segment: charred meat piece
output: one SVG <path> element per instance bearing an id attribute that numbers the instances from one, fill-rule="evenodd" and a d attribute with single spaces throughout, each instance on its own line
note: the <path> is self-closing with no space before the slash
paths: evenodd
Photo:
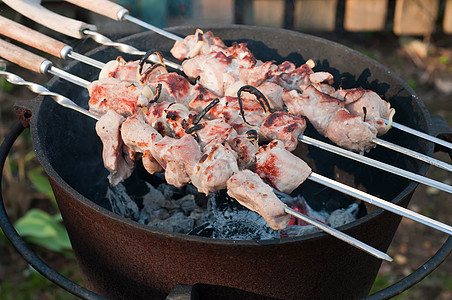
<path id="1" fill-rule="evenodd" d="M 375 147 L 375 145 L 372 140 L 376 137 L 377 131 L 371 124 L 364 122 L 361 117 L 352 115 L 348 110 L 344 108 L 344 102 L 319 91 L 310 85 L 302 94 L 294 90 L 283 93 L 283 98 L 288 108 L 290 113 L 305 116 L 316 129 L 321 134 L 325 136 L 338 145 L 347 149 L 361 153 Z"/>
<path id="2" fill-rule="evenodd" d="M 202 155 L 194 167 L 192 176 L 191 177 L 193 185 L 197 187 L 198 191 L 207 195 L 211 192 L 225 189 L 227 180 L 233 175 L 233 173 L 238 171 L 237 159 L 237 155 L 226 142 L 225 144 L 210 144 L 205 147 Z"/>
<path id="3" fill-rule="evenodd" d="M 168 102 L 177 102 L 186 105 L 188 104 L 189 97 L 192 87 L 186 78 L 176 73 L 166 73 L 168 74 L 163 74 L 151 80 L 142 83 L 152 88 L 154 94 L 159 84 L 163 87 L 162 88 L 160 93 L 159 102 L 167 101 Z"/>
<path id="4" fill-rule="evenodd" d="M 307 179 L 311 172 L 310 167 L 301 159 L 285 149 L 283 142 L 275 140 L 268 144 L 260 147 L 257 156 L 256 154 L 255 172 L 264 180 L 279 191 L 286 193 L 290 193 L 294 190 Z"/>
<path id="5" fill-rule="evenodd" d="M 151 154 L 151 149 L 155 143 L 162 138 L 158 132 L 144 121 L 143 117 L 136 115 L 134 115 L 123 122 L 121 128 L 121 136 L 123 141 L 132 151 L 143 154 L 142 157 L 142 161 L 145 168 L 150 174 L 158 173 L 164 170 Z"/>
<path id="6" fill-rule="evenodd" d="M 188 107 L 199 112 L 206 108 L 214 99 L 218 98 L 218 95 L 215 94 L 208 89 L 201 85 L 197 83 L 192 89 L 190 94 L 189 99 Z M 218 105 L 210 109 L 207 113 L 204 118 L 209 119 L 215 118 L 214 112 L 220 107 Z"/>
<path id="7" fill-rule="evenodd" d="M 186 36 L 183 41 L 176 41 L 173 47 L 170 52 L 176 59 L 182 60 L 188 58 L 194 57 L 200 54 L 206 54 L 211 52 L 211 48 L 214 44 L 218 48 L 226 48 L 225 44 L 220 39 L 216 37 L 209 31 L 205 33 L 200 29 L 196 29 L 195 34 Z"/>
<path id="8" fill-rule="evenodd" d="M 298 136 L 304 133 L 304 131 L 306 128 L 306 123 L 305 119 L 298 117 L 282 111 L 277 111 L 269 115 L 264 119 L 259 132 L 262 140 L 267 141 L 278 140 L 283 141 L 284 145 L 287 150 L 292 151 L 297 147 L 298 143 Z"/>
<path id="9" fill-rule="evenodd" d="M 121 138 L 120 129 L 121 124 L 125 121 L 125 118 L 113 110 L 108 110 L 99 120 L 96 124 L 96 131 L 103 144 L 103 151 L 102 155 L 105 168 L 110 172 L 108 178 L 110 185 L 114 186 L 122 182 L 130 176 L 134 170 L 135 164 L 129 155 L 129 151 L 126 146 L 125 147 Z"/>
<path id="10" fill-rule="evenodd" d="M 217 95 L 224 95 L 228 87 L 239 80 L 239 72 L 236 60 L 226 56 L 223 52 L 219 52 L 217 53 L 212 53 L 198 56 L 194 58 L 184 61 L 182 65 L 183 70 L 186 75 L 191 78 L 199 78 L 198 82 Z"/>
<path id="11" fill-rule="evenodd" d="M 104 114 L 110 109 L 112 109 L 123 116 L 127 117 L 134 114 L 138 106 L 145 106 L 149 103 L 149 99 L 143 94 L 143 86 L 132 82 L 121 81 L 114 78 L 103 79 L 94 81 L 87 86 L 90 97 L 89 102 L 89 107 L 90 111 L 100 114 Z"/>
<path id="12" fill-rule="evenodd" d="M 320 134 L 325 135 L 327 127 L 338 110 L 344 107 L 344 103 L 338 99 L 332 97 L 319 91 L 311 85 L 302 93 L 295 90 L 287 91 L 283 92 L 283 99 L 290 113 L 297 116 L 305 116 Z"/>
<path id="13" fill-rule="evenodd" d="M 245 170 L 237 172 L 227 180 L 227 191 L 228 195 L 237 200 L 242 205 L 251 210 L 256 212 L 264 218 L 272 229 L 279 230 L 286 228 L 290 220 L 290 215 L 285 213 L 285 204 L 282 203 L 274 193 L 271 187 L 262 181 L 262 179 L 256 174 L 249 170 Z"/>
<path id="14" fill-rule="evenodd" d="M 121 81 L 138 82 L 140 78 L 139 69 L 139 61 L 131 61 L 127 62 L 120 56 L 115 60 L 107 62 L 99 74 L 99 79 L 113 78 L 117 79 Z"/>
<path id="15" fill-rule="evenodd" d="M 254 129 L 262 124 L 263 120 L 268 114 L 268 111 L 267 114 L 253 95 L 253 99 L 247 98 L 242 99 L 242 106 L 246 120 L 251 126 L 244 122 L 241 112 L 239 103 L 238 98 L 234 97 L 227 97 L 220 99 L 220 103 L 217 105 L 222 105 L 223 103 L 223 107 L 216 117 L 222 118 L 236 130 L 238 134 L 243 134 L 249 130 Z"/>
<path id="16" fill-rule="evenodd" d="M 157 102 L 159 103 L 154 103 L 149 106 L 146 115 L 146 122 L 156 130 L 163 136 L 173 136 L 171 129 L 167 121 L 166 114 L 166 109 L 173 103 L 167 102 Z"/>
<path id="17" fill-rule="evenodd" d="M 207 144 L 221 144 L 232 138 L 236 137 L 237 135 L 236 131 L 232 127 L 232 126 L 227 123 L 222 119 L 216 119 L 212 120 L 207 120 L 197 125 L 197 129 L 194 133 L 197 138 L 199 144 L 202 150 Z"/>
<path id="18" fill-rule="evenodd" d="M 164 110 L 166 121 L 168 124 L 173 136 L 177 138 L 181 138 L 182 136 L 187 135 L 186 130 L 192 123 L 198 113 L 195 111 L 190 111 L 185 105 L 178 103 L 172 103 Z"/>
<path id="19" fill-rule="evenodd" d="M 333 142 L 339 146 L 356 152 L 362 153 L 376 147 L 376 144 L 371 141 L 377 136 L 377 130 L 371 124 L 364 122 L 361 117 L 350 114 L 344 107 L 336 113 L 327 128 L 325 135 L 327 137 Z"/>
<path id="20" fill-rule="evenodd" d="M 374 126 L 377 130 L 379 135 L 383 135 L 387 131 L 386 124 L 381 118 L 390 119 L 390 114 L 391 108 L 389 102 L 384 101 L 380 96 L 374 92 L 367 90 L 363 94 L 359 99 L 344 106 L 348 109 L 351 114 L 361 117 L 364 121 L 369 123 Z"/>
<path id="21" fill-rule="evenodd" d="M 228 143 L 231 147 L 237 154 L 237 160 L 238 166 L 240 170 L 247 168 L 248 169 L 254 169 L 255 160 L 255 156 L 258 151 L 258 133 L 254 130 L 249 130 L 244 134 L 236 136 L 232 139 L 228 140 Z"/>
<path id="22" fill-rule="evenodd" d="M 280 85 L 287 90 L 303 90 L 311 84 L 310 76 L 313 72 L 310 66 L 306 63 L 295 69 L 290 72 L 286 72 L 281 74 L 276 78 L 276 82 Z"/>
<path id="23" fill-rule="evenodd" d="M 179 139 L 175 139 L 170 137 L 164 137 L 151 148 L 151 152 L 154 157 L 165 170 L 165 178 L 168 184 L 180 187 L 190 182 L 194 166 L 201 156 L 201 151 L 198 144 L 191 135 L 186 135 Z"/>

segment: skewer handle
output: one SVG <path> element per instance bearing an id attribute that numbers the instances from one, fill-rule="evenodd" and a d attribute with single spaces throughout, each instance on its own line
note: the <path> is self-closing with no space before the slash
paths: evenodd
<path id="1" fill-rule="evenodd" d="M 75 38 L 80 39 L 84 37 L 83 30 L 89 29 L 90 30 L 96 30 L 95 26 L 59 15 L 47 9 L 40 4 L 41 0 L 3 0 L 3 2 L 18 12 L 30 19 L 53 30 Z"/>
<path id="2" fill-rule="evenodd" d="M 23 49 L 19 47 L 4 41 L 0 39 L 0 57 L 1 57 L 22 67 L 38 73 L 45 73 L 51 64 L 48 60 Z"/>
<path id="3" fill-rule="evenodd" d="M 28 45 L 59 58 L 64 58 L 64 53 L 72 49 L 67 45 L 50 37 L 39 32 L 31 29 L 18 23 L 4 17 L 0 16 L 0 34 L 6 36 L 22 43 Z"/>
<path id="4" fill-rule="evenodd" d="M 94 12 L 98 14 L 103 15 L 114 20 L 118 21 L 122 21 L 124 16 L 129 13 L 128 10 L 117 4 L 113 2 L 105 0 L 88 0 L 90 1 L 82 0 L 65 0 L 65 1 Z"/>

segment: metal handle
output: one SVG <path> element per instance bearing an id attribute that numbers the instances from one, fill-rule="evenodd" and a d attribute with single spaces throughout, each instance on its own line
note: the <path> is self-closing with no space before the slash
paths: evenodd
<path id="1" fill-rule="evenodd" d="M 128 14 L 128 10 L 117 4 L 113 2 L 105 0 L 88 0 L 90 1 L 82 0 L 65 0 L 65 1 L 94 12 L 112 19 L 118 21 L 122 21 L 124 16 L 124 15 Z"/>
<path id="2" fill-rule="evenodd" d="M 21 14 L 32 20 L 53 30 L 75 38 L 80 39 L 84 37 L 83 30 L 87 29 L 95 31 L 96 27 L 93 25 L 59 15 L 47 9 L 40 4 L 41 0 L 3 0 L 3 2 Z"/>
<path id="3" fill-rule="evenodd" d="M 64 53 L 63 49 L 67 49 L 68 47 L 70 52 L 70 47 L 63 43 L 52 38 L 37 31 L 31 29 L 18 23 L 4 17 L 0 16 L 0 34 L 13 39 L 22 43 L 33 47 L 57 57 L 64 58 Z"/>
<path id="4" fill-rule="evenodd" d="M 62 288 L 82 299 L 106 299 L 101 296 L 75 283 L 69 279 L 63 276 L 43 262 L 25 243 L 15 230 L 8 217 L 5 208 L 2 194 L 0 194 L 0 226 L 7 237 L 16 249 L 32 267 L 45 277 Z M 452 251 L 452 237 L 450 237 L 442 246 L 425 264 L 408 276 L 396 283 L 386 288 L 367 297 L 368 300 L 387 299 L 399 294 L 419 282 L 437 268 L 448 256 Z M 2 189 L 2 180 L 4 164 L 13 144 L 24 129 L 21 123 L 18 123 L 7 136 L 0 147 L 0 189 Z"/>

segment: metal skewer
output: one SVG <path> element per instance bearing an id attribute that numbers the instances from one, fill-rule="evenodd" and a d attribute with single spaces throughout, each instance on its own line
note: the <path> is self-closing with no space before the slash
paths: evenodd
<path id="1" fill-rule="evenodd" d="M 331 235 L 349 244 L 370 254 L 380 259 L 391 262 L 394 260 L 390 256 L 385 253 L 374 248 L 340 231 L 326 225 L 305 215 L 304 215 L 293 209 L 287 206 L 284 209 L 286 213 L 291 215 L 299 219 L 320 229 L 326 233 Z"/>
<path id="2" fill-rule="evenodd" d="M 327 226 L 317 221 L 303 215 L 302 215 L 286 206 L 285 211 L 290 214 L 293 215 L 333 236 L 378 258 L 391 262 L 393 260 L 390 256 L 364 243 L 337 230 Z M 13 84 L 25 86 L 34 92 L 40 95 L 49 96 L 55 100 L 59 104 L 63 106 L 77 111 L 97 120 L 99 120 L 99 116 L 96 115 L 80 107 L 71 100 L 59 94 L 52 92 L 40 85 L 26 81 L 17 75 L 4 71 L 0 71 L 0 75 L 6 78 L 7 81 Z"/>
<path id="3" fill-rule="evenodd" d="M 43 58 L 18 47 L 1 40 L 0 41 L 0 50 L 1 56 L 10 61 L 17 63 L 23 67 L 39 73 L 43 73 L 48 72 L 85 88 L 90 82 L 59 69 L 51 66 L 51 62 Z M 431 186 L 452 194 L 452 187 L 443 183 L 431 179 L 381 162 L 358 154 L 342 148 L 302 135 L 299 137 L 299 141 L 316 146 L 320 148 L 346 157 L 365 164 L 370 165 L 417 182 Z M 34 60 L 36 63 L 24 63 L 29 60 Z M 31 57 L 28 59 L 17 59 L 19 53 L 21 58 Z"/>
<path id="4" fill-rule="evenodd" d="M 48 10 L 37 3 L 30 0 L 4 0 L 5 3 L 14 9 L 33 20 L 61 33 L 78 38 L 85 36 L 89 36 L 97 42 L 103 45 L 115 47 L 122 52 L 130 54 L 143 56 L 147 53 L 127 44 L 115 42 L 95 30 L 95 26 L 61 16 Z M 131 21 L 141 23 L 138 25 L 144 25 L 146 23 L 139 20 L 128 15 L 128 11 L 122 7 L 110 1 L 102 0 L 85 1 L 79 0 L 65 0 L 67 1 L 119 21 L 125 18 Z M 377 138 L 372 140 L 379 145 L 391 149 L 449 171 L 452 171 L 452 165 L 443 162 L 434 158 L 429 157 L 422 154 L 388 142 Z M 178 40 L 183 39 L 168 32 L 151 25 L 147 24 L 149 29 L 173 39 Z M 417 136 L 422 135 L 423 138 L 427 138 L 443 145 L 449 148 L 451 144 L 431 136 L 417 132 Z M 164 59 L 166 65 L 177 70 L 184 71 L 180 65 Z M 157 55 L 151 55 L 149 59 L 153 62 L 159 62 Z M 410 128 L 397 123 L 393 127 L 400 128 Z M 410 132 L 414 134 L 415 130 L 411 128 Z M 60 25 L 65 23 L 65 27 Z"/>
<path id="5" fill-rule="evenodd" d="M 29 89 L 35 93 L 40 95 L 52 97 L 57 103 L 64 107 L 74 110 L 90 117 L 94 119 L 99 120 L 100 117 L 85 109 L 79 106 L 68 98 L 56 93 L 50 91 L 46 88 L 38 84 L 31 82 L 26 81 L 20 77 L 12 73 L 0 70 L 0 74 L 9 82 L 16 85 L 26 86 Z"/>
<path id="6" fill-rule="evenodd" d="M 374 138 L 373 141 L 376 144 L 387 148 L 401 153 L 419 160 L 430 164 L 445 170 L 452 172 L 452 165 L 431 157 L 412 150 L 403 147 L 383 140 L 379 138 Z"/>
<path id="7" fill-rule="evenodd" d="M 424 139 L 435 143 L 443 146 L 447 148 L 452 149 L 452 143 L 446 141 L 430 135 L 420 131 L 411 128 L 401 124 L 395 123 L 397 122 L 392 122 L 392 127 L 393 127 L 406 132 Z M 386 119 L 382 119 L 384 120 L 386 124 L 388 124 L 388 120 Z"/>
<path id="8" fill-rule="evenodd" d="M 96 26 L 82 22 L 59 15 L 51 11 L 40 5 L 40 1 L 24 0 L 4 0 L 3 2 L 18 12 L 32 20 L 51 29 L 66 35 L 76 38 L 81 39 L 85 37 L 90 37 L 97 42 L 103 45 L 114 47 L 120 51 L 129 54 L 142 56 L 147 53 L 138 49 L 130 45 L 113 41 L 105 36 L 102 35 L 96 31 Z M 180 65 L 164 59 L 166 66 L 173 68 L 177 70 L 183 70 Z M 154 54 L 148 58 L 151 62 L 160 63 L 160 58 Z"/>
<path id="9" fill-rule="evenodd" d="M 299 141 L 307 144 L 312 145 L 325 150 L 345 157 L 374 167 L 411 180 L 420 183 L 430 186 L 449 193 L 452 193 L 452 186 L 431 179 L 420 175 L 379 161 L 347 150 L 309 137 L 305 135 L 300 135 L 298 138 Z"/>
<path id="10" fill-rule="evenodd" d="M 62 59 L 67 59 L 68 57 L 82 62 L 100 69 L 102 69 L 105 64 L 96 60 L 73 51 L 72 47 L 39 32 L 31 29 L 18 23 L 1 16 L 0 17 L 0 34 L 6 36 L 22 43 L 28 45 Z"/>
<path id="11" fill-rule="evenodd" d="M 315 173 L 311 173 L 308 178 L 313 181 L 334 189 L 351 196 L 369 203 L 404 217 L 406 217 L 422 224 L 452 235 L 452 227 L 404 208 L 396 205 L 384 200 L 356 189 L 323 176 Z M 26 82 L 21 78 L 8 72 L 0 71 L 0 75 L 3 75 L 10 82 L 14 84 L 18 84 L 27 86 L 35 92 L 53 97 L 58 103 L 68 108 L 77 110 L 99 121 L 100 117 L 78 106 L 73 102 L 67 98 L 58 94 L 53 93 L 42 87 L 36 84 Z M 311 220 L 302 219 L 323 230 L 325 229 L 319 227 L 318 224 L 313 224 Z M 352 240 L 350 244 L 354 245 Z M 289 212 L 288 213 L 293 214 L 293 212 Z"/>
<path id="12" fill-rule="evenodd" d="M 175 41 L 182 41 L 183 38 L 131 16 L 129 15 L 129 11 L 123 7 L 117 4 L 107 0 L 93 0 L 89 1 L 77 0 L 64 0 L 78 6 L 105 16 L 117 21 L 127 20 Z M 386 142 L 380 139 L 376 139 L 373 141 L 377 144 L 402 153 L 420 160 L 431 164 L 449 171 L 452 169 L 452 165 L 446 164 L 440 161 L 409 150 Z M 405 131 L 414 135 L 452 149 L 452 143 L 440 139 L 400 124 L 393 122 L 392 127 Z M 384 119 L 383 120 L 388 124 L 388 120 Z M 102 42 L 107 44 L 107 40 Z"/>

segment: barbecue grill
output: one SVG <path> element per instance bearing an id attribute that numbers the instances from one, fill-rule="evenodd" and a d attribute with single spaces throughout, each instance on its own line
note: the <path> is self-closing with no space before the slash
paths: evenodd
<path id="1" fill-rule="evenodd" d="M 101 159 L 101 145 L 94 131 L 94 122 L 73 111 L 66 110 L 50 100 L 39 98 L 34 101 L 34 107 L 27 106 L 25 115 L 22 110 L 19 115 L 26 124 L 29 120 L 34 145 L 39 158 L 49 176 L 86 285 L 90 289 L 109 298 L 164 298 L 167 293 L 181 291 L 207 299 L 268 298 L 318 298 L 335 297 L 360 298 L 368 294 L 381 262 L 339 241 L 320 233 L 292 239 L 261 242 L 249 241 L 234 242 L 179 235 L 146 227 L 112 214 L 103 196 L 107 185 Z M 385 96 L 398 111 L 398 118 L 411 127 L 431 133 L 435 132 L 424 106 L 411 89 L 396 76 L 379 64 L 354 51 L 334 43 L 303 34 L 282 30 L 242 26 L 208 26 L 211 30 L 228 42 L 234 41 L 247 42 L 249 47 L 260 60 L 292 61 L 299 65 L 311 57 L 318 62 L 318 68 L 332 73 L 337 78 L 344 78 L 343 87 L 362 86 Z M 295 153 L 304 159 L 318 172 L 340 180 L 352 186 L 359 186 L 372 194 L 406 206 L 417 184 L 305 145 L 300 145 Z M 383 251 L 388 248 L 401 217 L 378 210 L 340 229 Z M 372 157 L 424 175 L 427 165 L 380 148 L 370 153 Z M 173 43 L 153 33 L 141 33 L 123 40 L 141 49 L 148 49 L 157 44 L 167 58 Z M 403 133 L 390 131 L 386 138 L 422 153 L 433 154 L 433 145 Z M 57 78 L 48 83 L 51 90 L 66 95 L 82 106 L 86 106 L 87 94 L 85 90 L 67 84 Z M 395 294 L 413 284 L 429 271 L 419 270 L 400 284 L 375 296 L 382 298 Z M 318 185 L 304 183 L 297 192 L 302 192 L 313 206 L 321 202 L 327 203 L 330 195 L 326 192 L 322 201 L 318 201 Z M 65 69 L 93 81 L 97 71 L 74 61 Z M 121 53 L 111 48 L 101 47 L 86 55 L 96 59 L 114 58 Z M 451 250 L 450 239 L 431 260 L 430 265 L 438 265 Z M 170 31 L 183 35 L 193 33 L 193 27 L 177 27 Z M 48 277 L 69 289 L 64 281 L 48 273 Z M 137 173 L 137 184 L 148 179 Z M 321 138 L 311 128 L 308 134 Z M 11 137 L 21 130 L 19 126 Z M 82 137 L 86 143 L 77 143 Z M 344 197 L 339 202 L 350 201 Z M 293 274 L 307 274 L 299 277 Z"/>

